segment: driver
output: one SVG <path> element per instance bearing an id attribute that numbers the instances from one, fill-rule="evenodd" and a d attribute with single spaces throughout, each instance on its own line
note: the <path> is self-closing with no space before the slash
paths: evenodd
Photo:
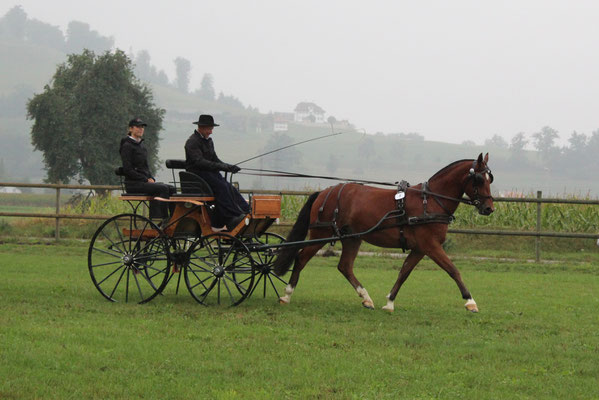
<path id="1" fill-rule="evenodd" d="M 212 225 L 218 227 L 225 225 L 230 230 L 236 227 L 250 211 L 249 205 L 233 185 L 224 178 L 219 171 L 235 173 L 241 171 L 238 166 L 222 162 L 215 153 L 213 141 L 210 137 L 213 132 L 213 128 L 218 126 L 211 115 L 200 115 L 198 121 L 192 123 L 198 126 L 185 143 L 186 170 L 198 175 L 205 180 L 212 189 L 215 195 L 216 207 Z"/>

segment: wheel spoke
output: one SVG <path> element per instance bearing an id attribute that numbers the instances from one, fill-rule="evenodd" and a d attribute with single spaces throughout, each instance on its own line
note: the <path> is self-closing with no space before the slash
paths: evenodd
<path id="1" fill-rule="evenodd" d="M 122 278 L 124 274 L 127 270 L 127 268 L 124 268 L 116 283 L 110 296 L 112 298 Z"/>
<path id="2" fill-rule="evenodd" d="M 98 287 L 100 285 L 109 278 L 120 269 L 124 267 L 124 264 L 121 264 L 120 266 L 107 276 L 101 281 L 98 283 Z M 117 284 L 118 286 L 118 281 Z"/>

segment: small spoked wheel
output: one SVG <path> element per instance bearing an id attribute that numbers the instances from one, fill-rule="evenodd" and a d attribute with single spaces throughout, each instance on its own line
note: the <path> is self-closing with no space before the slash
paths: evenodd
<path id="1" fill-rule="evenodd" d="M 254 262 L 248 249 L 240 240 L 233 236 L 222 233 L 217 233 L 202 237 L 196 241 L 189 251 L 189 261 L 184 273 L 186 284 L 190 293 L 195 300 L 204 305 L 225 305 L 236 306 L 246 299 L 251 292 L 255 274 Z"/>
<path id="2" fill-rule="evenodd" d="M 88 267 L 91 278 L 95 286 L 102 295 L 110 301 L 146 303 L 160 293 L 166 284 L 170 273 L 169 246 L 161 230 L 149 219 L 140 215 L 132 214 L 120 214 L 105 221 L 95 233 L 91 241 L 88 252 Z"/>
<path id="3" fill-rule="evenodd" d="M 276 245 L 286 242 L 285 238 L 275 233 L 265 232 L 256 239 L 254 239 L 248 246 L 252 252 L 255 261 L 257 278 L 250 295 L 256 291 L 266 298 L 267 294 L 272 291 L 275 295 L 277 300 L 284 294 L 284 288 L 287 286 L 288 282 L 280 277 L 275 275 L 271 267 L 278 250 L 277 246 L 263 249 L 259 249 L 259 245 Z M 256 246 L 258 250 L 254 250 L 252 246 Z"/>

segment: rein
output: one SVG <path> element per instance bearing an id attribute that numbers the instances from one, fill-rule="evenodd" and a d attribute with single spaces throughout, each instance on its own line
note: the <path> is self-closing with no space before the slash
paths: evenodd
<path id="1" fill-rule="evenodd" d="M 244 171 L 255 171 L 250 173 L 244 172 L 240 172 L 240 174 L 258 176 L 282 177 L 303 178 L 311 178 L 341 181 L 365 184 L 372 184 L 397 187 L 397 182 L 395 183 L 377 181 L 345 178 L 329 176 L 313 175 L 298 173 L 284 171 L 261 169 L 243 168 Z M 464 203 L 464 204 L 476 206 L 475 200 L 463 198 L 460 199 L 432 192 L 427 189 L 417 189 L 409 186 L 407 189 L 419 192 L 438 198 Z M 428 187 L 428 182 L 424 182 L 422 185 Z M 483 196 L 486 198 L 493 198 L 490 196 Z"/>

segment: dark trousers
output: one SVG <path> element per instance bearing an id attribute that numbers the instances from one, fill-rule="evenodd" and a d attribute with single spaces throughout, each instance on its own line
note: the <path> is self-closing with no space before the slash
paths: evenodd
<path id="1" fill-rule="evenodd" d="M 212 226 L 220 227 L 226 224 L 231 219 L 241 214 L 249 213 L 250 209 L 249 205 L 233 185 L 226 180 L 219 172 L 213 171 L 204 171 L 190 170 L 205 180 L 214 192 L 216 205 L 215 212 L 212 218 Z"/>
<path id="2" fill-rule="evenodd" d="M 165 198 L 169 198 L 171 194 L 177 193 L 175 187 L 170 185 L 161 183 L 137 182 L 125 182 L 125 186 L 128 193 L 133 194 L 140 194 Z M 159 218 L 163 219 L 169 217 L 169 209 L 171 216 L 174 209 L 175 203 L 169 203 L 157 201 L 150 201 L 149 210 L 149 214 L 150 218 Z"/>

